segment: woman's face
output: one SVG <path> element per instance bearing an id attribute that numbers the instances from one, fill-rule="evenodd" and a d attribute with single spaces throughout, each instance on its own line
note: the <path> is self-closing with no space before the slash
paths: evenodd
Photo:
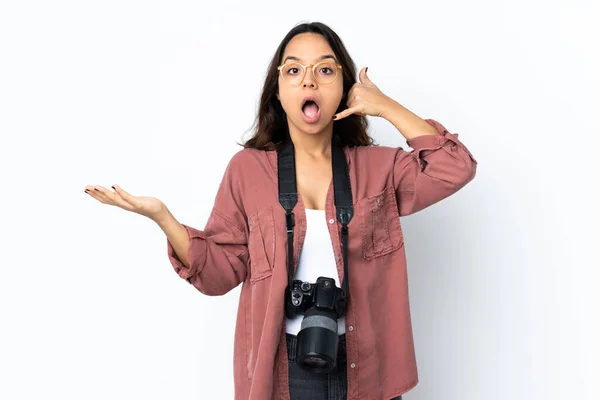
<path id="1" fill-rule="evenodd" d="M 343 95 L 343 77 L 342 70 L 338 70 L 336 79 L 332 82 L 327 84 L 319 83 L 313 74 L 311 68 L 307 68 L 303 80 L 297 85 L 292 85 L 283 80 L 280 73 L 278 79 L 278 97 L 287 116 L 290 130 L 297 129 L 305 133 L 314 134 L 322 132 L 326 127 L 332 127 L 333 122 L 332 118 L 338 108 Z M 284 52 L 281 64 L 285 63 L 291 59 L 304 65 L 317 63 L 321 61 L 332 61 L 338 63 L 333 51 L 324 37 L 320 34 L 308 33 L 302 33 L 294 37 L 288 44 Z M 318 106 L 310 104 L 303 108 L 303 101 L 306 96 L 313 96 Z M 331 72 L 325 69 L 316 72 L 325 75 Z M 302 73 L 298 70 L 291 70 L 290 74 Z"/>

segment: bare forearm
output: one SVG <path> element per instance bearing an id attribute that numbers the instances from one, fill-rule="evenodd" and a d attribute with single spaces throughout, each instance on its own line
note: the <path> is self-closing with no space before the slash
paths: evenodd
<path id="1" fill-rule="evenodd" d="M 190 243 L 188 231 L 182 224 L 178 222 L 169 210 L 165 206 L 165 210 L 158 216 L 154 220 L 160 227 L 166 235 L 168 240 L 171 244 L 178 258 L 184 265 L 189 266 L 187 258 Z"/>
<path id="2" fill-rule="evenodd" d="M 439 133 L 434 127 L 418 116 L 397 102 L 392 99 L 391 98 L 384 110 L 382 117 L 384 118 L 394 125 L 399 132 L 408 140 L 423 135 L 438 135 Z"/>

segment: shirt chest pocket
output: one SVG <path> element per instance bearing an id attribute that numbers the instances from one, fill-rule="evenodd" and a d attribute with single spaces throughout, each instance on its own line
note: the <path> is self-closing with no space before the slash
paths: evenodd
<path id="1" fill-rule="evenodd" d="M 365 259 L 369 260 L 386 255 L 400 248 L 404 242 L 394 188 L 390 186 L 385 188 L 382 192 L 372 196 L 364 198 L 358 201 L 357 206 L 359 217 L 363 255 Z"/>
<path id="2" fill-rule="evenodd" d="M 273 272 L 275 253 L 275 228 L 274 223 L 273 210 L 271 206 L 267 206 L 256 213 L 249 216 L 248 221 L 249 230 L 248 245 L 250 264 L 249 268 L 250 272 L 250 282 L 254 283 L 270 276 Z"/>

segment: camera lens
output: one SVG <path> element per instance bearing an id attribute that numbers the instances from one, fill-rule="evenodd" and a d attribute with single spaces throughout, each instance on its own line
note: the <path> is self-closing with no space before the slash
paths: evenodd
<path id="1" fill-rule="evenodd" d="M 305 315 L 302 321 L 301 328 L 298 334 L 297 355 L 297 362 L 302 368 L 318 373 L 325 373 L 329 372 L 335 368 L 338 349 L 337 319 L 335 313 L 331 311 L 322 310 L 312 307 L 306 311 Z"/>
<path id="2" fill-rule="evenodd" d="M 312 369 L 323 369 L 327 367 L 327 360 L 325 360 L 319 357 L 315 356 L 309 356 L 302 359 L 304 364 Z"/>

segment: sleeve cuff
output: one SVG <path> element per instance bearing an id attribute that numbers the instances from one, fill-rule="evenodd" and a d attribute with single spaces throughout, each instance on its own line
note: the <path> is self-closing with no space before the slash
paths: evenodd
<path id="1" fill-rule="evenodd" d="M 169 259 L 175 271 L 180 277 L 189 281 L 189 278 L 198 273 L 199 264 L 198 260 L 203 260 L 206 253 L 206 244 L 204 232 L 192 227 L 182 224 L 188 232 L 188 236 L 190 241 L 190 245 L 188 250 L 187 257 L 191 265 L 188 268 L 178 257 L 171 243 L 167 239 L 168 255 Z"/>
<path id="2" fill-rule="evenodd" d="M 441 148 L 447 144 L 452 142 L 453 146 L 458 146 L 462 149 L 469 155 L 473 162 L 478 163 L 470 152 L 458 139 L 458 134 L 451 134 L 440 122 L 431 119 L 424 120 L 437 129 L 439 135 L 432 135 L 426 134 L 407 140 L 407 144 L 414 149 L 414 153 L 417 158 L 420 159 L 428 154 Z"/>
<path id="3" fill-rule="evenodd" d="M 418 151 L 424 149 L 433 149 L 441 147 L 448 139 L 449 132 L 438 122 L 434 120 L 430 119 L 426 119 L 425 121 L 434 127 L 435 127 L 438 132 L 438 135 L 425 134 L 415 137 L 411 139 L 407 140 L 407 144 L 413 149 Z"/>

